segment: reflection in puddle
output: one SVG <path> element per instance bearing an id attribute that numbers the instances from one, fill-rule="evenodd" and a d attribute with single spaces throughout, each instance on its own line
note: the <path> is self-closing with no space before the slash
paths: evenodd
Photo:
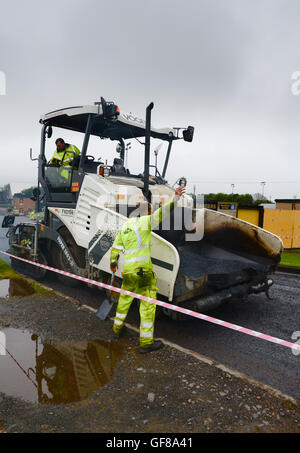
<path id="1" fill-rule="evenodd" d="M 35 293 L 35 289 L 33 287 L 29 282 L 24 279 L 2 279 L 4 280 L 0 280 L 0 297 L 4 298 L 8 297 L 19 296 L 27 296 Z"/>
<path id="2" fill-rule="evenodd" d="M 5 329 L 7 354 L 0 357 L 0 392 L 19 397 L 27 401 L 49 404 L 57 404 L 73 402 L 88 398 L 93 390 L 101 388 L 113 378 L 113 371 L 121 356 L 123 347 L 118 343 L 114 343 L 101 340 L 91 340 L 87 341 L 54 343 L 49 341 L 43 341 L 36 335 L 32 335 L 28 332 L 15 329 Z"/>

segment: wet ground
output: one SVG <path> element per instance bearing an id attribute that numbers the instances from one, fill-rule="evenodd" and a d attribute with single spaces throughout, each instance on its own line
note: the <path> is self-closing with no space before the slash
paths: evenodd
<path id="1" fill-rule="evenodd" d="M 35 290 L 33 286 L 24 278 L 20 278 L 16 279 L 12 278 L 10 279 L 4 279 L 0 280 L 0 298 L 3 298 L 17 296 L 27 296 L 35 293 Z"/>
<path id="2" fill-rule="evenodd" d="M 300 412 L 297 402 L 286 398 L 270 389 L 233 374 L 230 369 L 223 369 L 216 363 L 196 354 L 167 345 L 162 350 L 148 354 L 138 354 L 138 333 L 128 327 L 122 339 L 117 340 L 112 336 L 112 320 L 102 321 L 91 311 L 78 302 L 66 299 L 54 294 L 35 294 L 24 296 L 4 297 L 0 299 L 0 339 L 7 353 L 0 356 L 0 428 L 5 432 L 51 432 L 156 433 L 246 432 L 300 432 Z"/>
<path id="3" fill-rule="evenodd" d="M 5 337 L 5 356 L 1 358 L 0 390 L 7 395 L 18 397 L 27 402 L 38 402 L 42 404 L 63 404 L 83 400 L 90 396 L 94 390 L 102 388 L 113 378 L 114 368 L 119 362 L 124 346 L 118 342 L 99 340 L 66 341 L 56 342 L 52 339 L 45 340 L 41 337 L 23 329 L 5 328 L 1 332 Z"/>

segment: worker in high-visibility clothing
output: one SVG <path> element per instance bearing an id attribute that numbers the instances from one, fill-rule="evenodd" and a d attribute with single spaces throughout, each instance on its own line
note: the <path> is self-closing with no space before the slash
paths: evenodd
<path id="1" fill-rule="evenodd" d="M 176 189 L 174 198 L 151 214 L 152 208 L 151 204 L 146 202 L 148 214 L 140 217 L 129 218 L 125 223 L 116 237 L 111 250 L 110 259 L 111 272 L 115 273 L 118 266 L 118 259 L 121 252 L 124 252 L 124 263 L 122 289 L 152 298 L 156 298 L 157 287 L 156 286 L 156 276 L 153 270 L 150 253 L 150 248 L 151 230 L 162 222 L 163 217 L 169 212 L 174 209 L 174 203 L 181 197 L 185 190 L 185 186 L 180 186 Z M 154 328 L 156 305 L 140 299 L 140 352 L 144 353 L 156 350 L 164 346 L 160 340 L 154 340 Z M 120 294 L 112 331 L 119 337 L 123 328 L 126 317 L 134 297 L 124 294 Z"/>
<path id="2" fill-rule="evenodd" d="M 62 138 L 58 138 L 55 143 L 57 148 L 54 152 L 49 164 L 67 168 L 72 168 L 72 165 L 76 169 L 78 169 L 78 162 L 75 160 L 79 161 L 80 151 L 75 145 L 71 145 L 65 142 Z M 73 165 L 74 158 L 76 163 Z"/>

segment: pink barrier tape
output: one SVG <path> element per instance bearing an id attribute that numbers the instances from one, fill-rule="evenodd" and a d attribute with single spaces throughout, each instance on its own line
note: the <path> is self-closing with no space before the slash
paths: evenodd
<path id="1" fill-rule="evenodd" d="M 96 281 L 80 276 L 61 270 L 25 259 L 13 255 L 3 251 L 0 251 L 1 253 L 11 257 L 42 268 L 88 283 L 113 291 L 128 295 L 138 299 L 153 303 L 160 306 L 209 322 L 252 336 L 283 346 L 285 346 L 300 351 L 300 345 L 296 343 L 293 343 L 265 334 L 218 319 L 210 316 L 177 306 L 138 294 L 116 287 Z"/>

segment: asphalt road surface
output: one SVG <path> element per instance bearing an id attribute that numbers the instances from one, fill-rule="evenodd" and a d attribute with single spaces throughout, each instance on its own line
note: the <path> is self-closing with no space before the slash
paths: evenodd
<path id="1" fill-rule="evenodd" d="M 166 339 L 184 347 L 209 357 L 217 361 L 240 371 L 264 383 L 272 386 L 300 400 L 299 372 L 300 368 L 300 354 L 294 355 L 290 348 L 278 345 L 204 321 L 196 319 L 184 321 L 173 321 L 163 315 L 156 321 L 155 336 Z M 269 292 L 273 300 L 268 300 L 264 294 L 252 295 L 245 301 L 231 302 L 209 313 L 211 316 L 295 343 L 300 334 L 300 277 L 288 275 L 277 274 L 273 276 L 275 283 Z M 77 288 L 69 287 L 65 284 L 58 281 L 56 275 L 52 274 L 47 277 L 46 284 L 66 295 L 71 296 L 88 305 L 98 308 L 106 294 L 96 288 L 90 288 L 81 282 Z M 137 326 L 139 321 L 137 306 L 134 302 L 126 321 Z M 0 229 L 0 250 L 7 250 L 6 230 Z M 299 332 L 298 336 L 292 340 L 292 336 L 294 332 Z"/>

